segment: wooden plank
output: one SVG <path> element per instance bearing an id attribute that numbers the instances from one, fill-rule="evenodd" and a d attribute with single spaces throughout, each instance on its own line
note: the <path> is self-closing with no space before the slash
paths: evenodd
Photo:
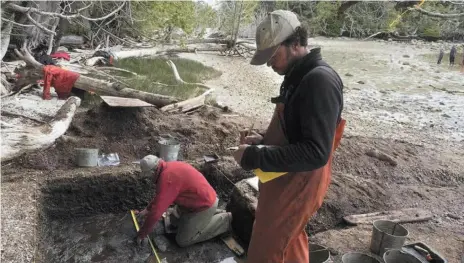
<path id="1" fill-rule="evenodd" d="M 345 216 L 344 219 L 347 223 L 352 225 L 365 224 L 371 224 L 377 220 L 389 220 L 394 222 L 401 223 L 420 222 L 430 220 L 433 216 L 431 212 L 426 210 L 415 208 L 408 208 L 405 209 L 385 211 L 363 214 Z"/>
<path id="2" fill-rule="evenodd" d="M 225 236 L 221 237 L 222 241 L 236 254 L 239 256 L 242 256 L 245 252 L 243 248 L 238 243 L 231 235 L 227 235 L 229 236 Z"/>
<path id="3" fill-rule="evenodd" d="M 155 105 L 146 102 L 139 99 L 133 98 L 129 98 L 110 96 L 100 96 L 105 103 L 112 107 L 152 107 Z"/>

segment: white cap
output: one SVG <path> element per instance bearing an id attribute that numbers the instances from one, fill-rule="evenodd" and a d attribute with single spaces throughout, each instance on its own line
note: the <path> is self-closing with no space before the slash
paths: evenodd
<path id="1" fill-rule="evenodd" d="M 147 175 L 147 176 L 154 173 L 158 166 L 160 160 L 161 159 L 154 155 L 146 155 L 140 162 L 140 167 L 143 175 Z"/>

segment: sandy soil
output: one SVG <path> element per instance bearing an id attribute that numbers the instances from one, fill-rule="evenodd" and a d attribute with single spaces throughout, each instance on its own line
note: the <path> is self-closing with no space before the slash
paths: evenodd
<path id="1" fill-rule="evenodd" d="M 331 40 L 324 38 L 309 39 L 309 45 L 322 47 L 323 58 L 336 69 L 344 81 L 345 89 L 345 102 L 344 117 L 348 120 L 347 133 L 353 135 L 401 139 L 420 144 L 431 144 L 438 139 L 445 139 L 451 143 L 464 141 L 464 105 L 462 101 L 464 93 L 464 75 L 459 73 L 457 65 L 452 71 L 445 65 L 438 66 L 427 55 L 434 54 L 436 47 L 431 45 L 366 41 L 368 42 L 346 39 Z M 217 95 L 218 101 L 231 106 L 233 110 L 256 118 L 258 122 L 267 122 L 271 116 L 273 109 L 269 102 L 278 92 L 282 78 L 266 66 L 249 66 L 248 60 L 210 55 L 181 54 L 181 57 L 195 59 L 226 73 L 208 83 L 218 88 Z M 448 92 L 458 92 L 453 94 Z"/>
<path id="2" fill-rule="evenodd" d="M 343 253 L 353 250 L 364 251 L 369 247 L 370 227 L 347 228 L 341 219 L 343 215 L 407 207 L 422 207 L 433 211 L 435 217 L 426 223 L 405 225 L 411 233 L 408 242 L 424 241 L 440 252 L 452 263 L 459 262 L 464 250 L 464 205 L 462 201 L 464 197 L 464 113 L 463 93 L 464 77 L 456 70 L 450 70 L 445 66 L 437 67 L 432 60 L 428 61 L 427 55 L 436 50 L 434 46 L 348 40 L 332 40 L 318 38 L 309 40 L 311 44 L 322 46 L 324 56 L 339 72 L 345 83 L 345 117 L 348 123 L 346 133 L 334 161 L 334 179 L 324 204 L 309 225 L 311 240 L 329 247 L 337 263 Z M 201 168 L 207 178 L 217 189 L 221 198 L 227 201 L 229 177 L 234 182 L 247 177 L 228 156 L 229 152 L 225 148 L 235 144 L 238 130 L 252 125 L 265 127 L 273 109 L 268 100 L 277 93 L 281 78 L 268 68 L 250 66 L 245 59 L 207 55 L 183 54 L 184 57 L 198 60 L 223 72 L 219 78 L 207 83 L 216 86 L 217 101 L 253 119 L 205 109 L 192 115 L 166 115 L 153 110 L 114 112 L 104 108 L 80 111 L 67 133 L 75 141 L 60 141 L 48 150 L 30 154 L 2 166 L 2 262 L 38 262 L 47 250 L 37 244 L 44 238 L 52 237 L 50 246 L 67 237 L 59 234 L 47 236 L 43 229 L 60 231 L 60 226 L 44 223 L 54 214 L 65 215 L 68 207 L 73 207 L 83 216 L 90 211 L 118 216 L 128 208 L 141 203 L 136 198 L 130 203 L 117 203 L 123 205 L 107 208 L 111 195 L 99 195 L 87 189 L 93 185 L 84 179 L 101 177 L 136 173 L 137 168 L 131 163 L 146 154 L 156 152 L 156 138 L 164 133 L 170 133 L 181 137 L 183 143 L 182 158 L 195 162 L 205 154 L 216 152 L 224 157 L 217 166 L 221 171 L 208 167 Z M 123 161 L 121 167 L 86 169 L 76 169 L 73 164 L 73 148 L 83 146 L 99 147 L 105 152 L 118 152 Z M 230 256 L 226 254 L 212 255 L 210 250 L 200 246 L 197 251 L 183 251 L 183 259 L 186 263 L 191 255 L 220 260 Z M 78 254 L 88 248 L 79 244 L 80 251 L 69 250 L 62 246 L 50 251 L 54 258 L 65 258 L 70 251 L 77 255 L 79 259 L 86 259 L 89 254 Z M 99 249 L 90 251 L 98 258 L 111 259 L 104 245 L 113 235 L 107 234 L 104 238 L 96 240 Z M 397 162 L 397 167 L 364 154 L 371 149 L 379 150 L 390 156 Z M 77 229 L 69 232 L 75 237 L 84 220 L 97 221 L 103 225 L 117 227 L 113 222 L 88 217 L 81 222 L 66 222 Z M 110 183 L 100 182 L 97 188 L 111 188 L 110 194 L 121 190 Z M 58 181 L 70 185 L 53 191 L 54 195 L 46 195 Z M 48 196 L 49 209 L 44 209 L 42 201 Z"/>

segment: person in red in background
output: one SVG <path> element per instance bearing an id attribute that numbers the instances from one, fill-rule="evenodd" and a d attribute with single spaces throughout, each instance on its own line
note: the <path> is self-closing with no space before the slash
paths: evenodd
<path id="1" fill-rule="evenodd" d="M 156 194 L 148 206 L 142 211 L 136 213 L 141 217 L 145 218 L 143 225 L 137 234 L 136 240 L 136 244 L 140 246 L 145 240 L 163 214 L 168 208 L 173 203 L 177 205 L 181 213 L 179 220 L 176 241 L 180 247 L 184 247 L 213 238 L 230 230 L 231 226 L 232 217 L 231 213 L 217 211 L 218 201 L 215 191 L 202 174 L 189 164 L 180 161 L 166 162 L 159 158 L 153 155 L 148 155 L 143 158 L 140 163 L 142 173 L 152 176 L 156 189 Z"/>

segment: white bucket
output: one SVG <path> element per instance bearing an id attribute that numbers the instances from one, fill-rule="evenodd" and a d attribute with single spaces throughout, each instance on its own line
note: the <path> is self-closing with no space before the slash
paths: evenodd
<path id="1" fill-rule="evenodd" d="M 180 148 L 180 144 L 176 139 L 172 138 L 163 138 L 158 141 L 159 148 L 160 158 L 166 161 L 175 161 L 178 159 L 178 155 Z"/>

